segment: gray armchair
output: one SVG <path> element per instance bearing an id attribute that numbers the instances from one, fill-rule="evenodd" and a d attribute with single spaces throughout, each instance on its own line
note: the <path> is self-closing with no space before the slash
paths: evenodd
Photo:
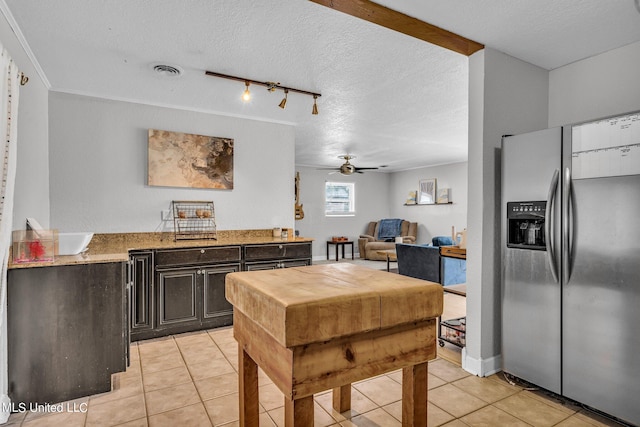
<path id="1" fill-rule="evenodd" d="M 448 257 L 440 255 L 440 248 L 437 246 L 431 246 L 407 244 L 396 244 L 396 250 L 399 274 L 440 283 L 445 286 L 455 285 L 463 283 L 466 283 L 466 260 Z"/>
<path id="2" fill-rule="evenodd" d="M 409 245 L 399 244 L 396 247 L 398 266 L 398 274 L 439 283 L 441 283 L 441 260 L 439 247 L 435 246 Z"/>
<path id="3" fill-rule="evenodd" d="M 372 260 L 387 260 L 386 256 L 377 253 L 378 251 L 395 249 L 396 241 L 391 241 L 379 240 L 377 236 L 380 222 L 370 222 L 367 227 L 365 234 L 360 235 L 358 240 L 359 252 L 361 258 Z M 418 226 L 416 222 L 403 221 L 400 228 L 400 232 L 399 236 L 403 237 L 403 243 L 415 243 L 416 239 Z"/>

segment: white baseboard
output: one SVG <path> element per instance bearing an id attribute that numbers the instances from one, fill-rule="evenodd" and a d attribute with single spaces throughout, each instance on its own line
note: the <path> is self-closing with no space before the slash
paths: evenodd
<path id="1" fill-rule="evenodd" d="M 467 354 L 466 347 L 463 347 L 461 356 L 463 369 L 472 374 L 481 377 L 487 377 L 501 371 L 502 367 L 501 354 L 487 359 L 476 359 Z"/>
<path id="2" fill-rule="evenodd" d="M 6 395 L 2 394 L 1 396 L 0 394 L 0 424 L 3 424 L 7 422 L 11 414 L 11 399 Z"/>

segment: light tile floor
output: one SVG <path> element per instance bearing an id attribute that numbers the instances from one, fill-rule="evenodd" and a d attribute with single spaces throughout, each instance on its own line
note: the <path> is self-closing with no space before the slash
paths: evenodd
<path id="1" fill-rule="evenodd" d="M 237 345 L 231 327 L 184 334 L 135 343 L 131 347 L 131 365 L 126 371 L 113 376 L 113 391 L 73 401 L 64 408 L 76 408 L 78 412 L 68 412 L 44 414 L 32 412 L 12 414 L 8 425 L 37 426 L 195 426 L 238 426 Z M 578 407 L 563 403 L 540 393 L 509 384 L 500 374 L 485 378 L 472 376 L 454 363 L 441 357 L 429 363 L 429 395 L 428 422 L 429 426 L 581 426 L 617 425 L 611 421 L 589 413 Z M 339 414 L 332 409 L 330 391 L 315 395 L 315 426 L 371 426 L 392 427 L 401 426 L 401 370 L 352 384 L 352 410 Z M 259 372 L 260 426 L 284 426 L 283 396 L 267 376 Z"/>
<path id="2" fill-rule="evenodd" d="M 65 413 L 13 413 L 6 425 L 31 427 L 118 426 L 168 426 L 195 427 L 218 426 L 233 427 L 238 425 L 237 344 L 229 327 L 139 342 L 131 344 L 131 366 L 124 372 L 113 375 L 113 391 L 64 403 Z M 448 343 L 442 348 L 438 347 L 438 358 L 429 363 L 429 392 L 428 425 L 453 427 L 474 426 L 619 426 L 616 423 L 539 392 L 509 384 L 501 374 L 485 378 L 474 377 L 460 367 L 461 349 Z M 374 427 L 401 427 L 401 370 L 352 384 L 352 409 L 344 414 L 333 411 L 330 391 L 315 395 L 315 426 Z M 283 396 L 267 376 L 260 371 L 259 382 L 260 404 L 260 426 L 284 426 Z M 445 292 L 443 319 L 465 316 L 466 298 Z M 358 260 L 341 260 L 380 269 L 382 262 Z"/>

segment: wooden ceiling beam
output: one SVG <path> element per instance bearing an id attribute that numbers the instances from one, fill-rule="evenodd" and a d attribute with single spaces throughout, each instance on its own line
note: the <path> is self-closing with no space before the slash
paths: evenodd
<path id="1" fill-rule="evenodd" d="M 468 56 L 484 48 L 484 45 L 433 25 L 367 0 L 309 0 L 313 2 L 353 16 L 439 46 L 459 53 Z"/>

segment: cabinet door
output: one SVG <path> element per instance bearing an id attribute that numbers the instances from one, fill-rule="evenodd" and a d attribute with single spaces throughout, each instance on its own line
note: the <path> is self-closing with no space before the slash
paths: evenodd
<path id="1" fill-rule="evenodd" d="M 199 268 L 187 268 L 185 269 L 175 269 L 159 271 L 157 276 L 158 292 L 157 306 L 158 312 L 158 326 L 165 326 L 179 324 L 198 323 L 198 278 L 202 272 Z"/>
<path id="2" fill-rule="evenodd" d="M 203 285 L 204 294 L 203 321 L 212 326 L 217 326 L 228 325 L 232 323 L 233 306 L 227 300 L 225 296 L 225 278 L 228 273 L 240 271 L 240 264 L 210 267 L 206 267 L 202 269 L 203 275 Z"/>
<path id="3" fill-rule="evenodd" d="M 131 310 L 130 323 L 131 331 L 135 334 L 136 331 L 151 329 L 154 327 L 153 280 L 153 252 L 131 253 L 132 285 L 130 297 L 130 304 Z"/>

